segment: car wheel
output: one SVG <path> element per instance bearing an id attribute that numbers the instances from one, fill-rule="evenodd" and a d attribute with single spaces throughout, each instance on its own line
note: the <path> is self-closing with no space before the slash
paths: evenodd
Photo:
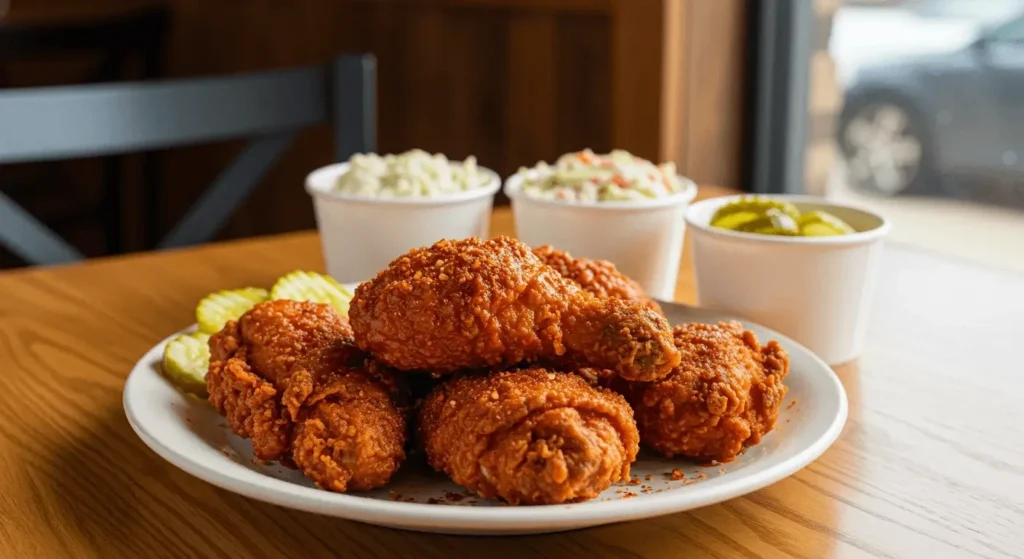
<path id="1" fill-rule="evenodd" d="M 905 193 L 919 191 L 930 171 L 924 128 L 914 114 L 902 104 L 886 100 L 863 102 L 845 112 L 839 131 L 839 140 L 847 168 L 847 175 L 852 185 L 858 188 L 886 196 L 893 196 Z"/>

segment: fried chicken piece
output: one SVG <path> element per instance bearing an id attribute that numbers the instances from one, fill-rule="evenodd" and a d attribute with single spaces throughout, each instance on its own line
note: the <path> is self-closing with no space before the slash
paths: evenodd
<path id="1" fill-rule="evenodd" d="M 679 355 L 672 343 L 670 327 L 664 317 L 635 301 L 595 297 L 545 264 L 525 245 L 507 237 L 486 241 L 474 238 L 457 241 L 445 240 L 397 258 L 374 279 L 357 287 L 349 312 L 357 345 L 385 364 L 401 370 L 427 370 L 442 374 L 469 368 L 503 367 L 562 356 L 611 370 L 629 380 L 654 380 L 667 374 L 678 363 Z"/>
<path id="2" fill-rule="evenodd" d="M 337 492 L 373 489 L 387 483 L 405 458 L 406 419 L 394 401 L 402 395 L 395 377 L 382 370 L 368 368 L 356 349 L 346 339 L 314 351 L 295 365 L 282 401 L 287 411 L 288 418 L 295 423 L 292 457 L 296 465 L 320 487 Z"/>
<path id="3" fill-rule="evenodd" d="M 211 360 L 206 379 L 209 401 L 228 422 L 233 432 L 251 440 L 255 457 L 265 460 L 279 460 L 289 452 L 291 440 L 291 422 L 281 413 L 280 396 L 286 386 L 290 370 L 296 359 L 305 352 L 327 344 L 332 340 L 351 337 L 351 329 L 341 316 L 329 306 L 291 301 L 271 301 L 258 304 L 236 321 L 230 321 L 210 339 Z"/>
<path id="4" fill-rule="evenodd" d="M 586 500 L 594 497 L 617 481 L 628 478 L 631 464 L 638 453 L 639 436 L 629 407 L 624 398 L 612 391 L 591 387 L 579 376 L 534 368 L 525 370 L 458 376 L 438 386 L 423 402 L 419 420 L 420 436 L 430 465 L 448 474 L 453 481 L 486 498 L 501 498 L 512 504 L 551 504 Z"/>
<path id="5" fill-rule="evenodd" d="M 253 367 L 261 376 L 276 383 L 280 380 L 285 380 L 296 360 L 303 355 L 315 349 L 326 346 L 339 339 L 352 337 L 352 330 L 346 318 L 341 315 L 331 306 L 322 304 L 287 300 L 278 300 L 261 303 L 255 306 L 238 320 L 238 332 L 250 351 L 248 357 Z"/>
<path id="6" fill-rule="evenodd" d="M 256 457 L 267 460 L 289 459 L 321 487 L 339 492 L 377 487 L 387 482 L 404 457 L 404 445 L 407 437 L 405 417 L 395 404 L 402 390 L 394 378 L 367 360 L 367 356 L 354 345 L 347 322 L 331 306 L 297 301 L 272 301 L 258 304 L 238 320 L 229 322 L 222 331 L 211 337 L 211 364 L 206 378 L 211 403 L 226 417 L 234 433 L 251 439 Z"/>
<path id="7" fill-rule="evenodd" d="M 730 461 L 745 448 L 759 443 L 764 435 L 772 430 L 787 389 L 783 382 L 789 371 L 789 357 L 775 340 L 761 346 L 753 333 L 745 330 L 737 321 L 717 324 L 689 324 L 677 326 L 674 330 L 674 340 L 682 355 L 682 361 L 667 378 L 649 383 L 630 383 L 626 392 L 633 407 L 643 443 L 666 456 L 681 455 L 705 460 Z"/>
<path id="8" fill-rule="evenodd" d="M 533 253 L 539 257 L 542 261 L 556 270 L 564 277 L 577 283 L 585 290 L 599 297 L 609 297 L 637 301 L 657 312 L 663 314 L 660 305 L 652 299 L 648 298 L 642 287 L 635 281 L 618 271 L 615 265 L 609 261 L 584 258 L 575 258 L 567 252 L 557 250 L 549 245 L 533 248 Z"/>
<path id="9" fill-rule="evenodd" d="M 209 401 L 226 420 L 234 433 L 251 441 L 254 455 L 262 460 L 279 460 L 289 449 L 291 424 L 282 415 L 278 399 L 278 391 L 271 383 L 254 373 L 243 356 L 211 361 L 206 378 Z M 213 345 L 215 338 L 210 338 Z"/>

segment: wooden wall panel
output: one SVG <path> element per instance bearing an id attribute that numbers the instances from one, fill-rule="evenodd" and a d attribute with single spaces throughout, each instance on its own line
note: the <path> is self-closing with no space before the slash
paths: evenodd
<path id="1" fill-rule="evenodd" d="M 507 77 L 507 109 L 505 113 L 505 144 L 503 166 L 507 171 L 529 162 L 550 158 L 557 151 L 559 124 L 558 120 L 560 106 L 558 99 L 560 70 L 564 67 L 566 60 L 559 60 L 559 54 L 565 54 L 564 45 L 559 43 L 559 22 L 555 14 L 540 12 L 528 12 L 512 15 L 509 22 L 507 46 L 509 57 Z"/>
<path id="2" fill-rule="evenodd" d="M 664 123 L 662 119 L 663 75 L 665 52 L 672 42 L 666 44 L 664 18 L 669 2 L 662 0 L 617 0 L 612 18 L 611 48 L 612 80 L 612 140 L 616 146 L 648 159 L 662 159 L 661 144 Z"/>
<path id="3" fill-rule="evenodd" d="M 556 90 L 554 95 L 556 139 L 549 152 L 537 155 L 550 162 L 563 153 L 588 147 L 600 152 L 607 152 L 613 147 L 611 114 L 613 110 L 612 92 L 609 86 L 612 80 L 610 64 L 604 63 L 607 56 L 607 38 L 610 33 L 610 23 L 606 17 L 590 16 L 563 15 L 558 17 L 555 55 L 557 70 Z M 515 165 L 530 165 L 536 162 L 528 157 Z M 543 95 L 539 90 L 533 95 Z"/>
<path id="4" fill-rule="evenodd" d="M 747 54 L 748 50 L 742 30 L 746 27 L 746 0 L 719 0 L 715 2 L 691 0 L 686 34 L 688 38 L 688 69 L 684 104 L 686 140 L 683 144 L 685 156 L 679 155 L 676 159 L 689 176 L 699 183 L 709 183 L 739 188 L 742 180 L 742 148 L 748 119 L 745 113 Z"/>

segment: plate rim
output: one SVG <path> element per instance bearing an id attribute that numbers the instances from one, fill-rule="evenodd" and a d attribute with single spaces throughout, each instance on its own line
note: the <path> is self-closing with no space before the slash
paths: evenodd
<path id="1" fill-rule="evenodd" d="M 284 507 L 369 523 L 424 529 L 446 526 L 465 532 L 528 530 L 542 528 L 548 531 L 650 518 L 702 507 L 745 495 L 773 484 L 798 472 L 822 455 L 840 435 L 848 417 L 848 398 L 844 387 L 834 370 L 804 346 L 773 330 L 742 319 L 746 327 L 753 325 L 784 345 L 790 353 L 799 351 L 820 369 L 830 388 L 837 393 L 839 405 L 828 427 L 813 442 L 791 456 L 759 473 L 743 477 L 732 483 L 703 488 L 696 497 L 692 493 L 684 498 L 678 491 L 644 495 L 642 499 L 622 499 L 554 505 L 478 507 L 450 506 L 382 500 L 306 487 L 259 473 L 233 461 L 228 471 L 223 471 L 224 464 L 210 465 L 187 453 L 176 451 L 145 428 L 132 399 L 133 390 L 148 371 L 169 383 L 151 366 L 153 354 L 162 354 L 162 348 L 173 337 L 193 329 L 195 325 L 168 336 L 147 350 L 134 365 L 124 385 L 122 402 L 127 420 L 138 437 L 159 456 L 182 471 L 220 488 L 260 501 Z M 692 313 L 728 316 L 715 310 L 679 305 Z"/>

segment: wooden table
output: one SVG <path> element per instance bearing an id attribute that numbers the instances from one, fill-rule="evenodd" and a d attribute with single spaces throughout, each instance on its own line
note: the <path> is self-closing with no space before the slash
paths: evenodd
<path id="1" fill-rule="evenodd" d="M 850 398 L 850 418 L 839 440 L 823 457 L 794 476 L 748 496 L 695 511 L 660 518 L 560 534 L 503 539 L 439 536 L 397 531 L 292 511 L 240 497 L 187 475 L 154 455 L 132 432 L 122 412 L 121 389 L 132 364 L 156 341 L 193 321 L 194 302 L 211 290 L 242 285 L 266 285 L 288 270 L 321 267 L 320 247 L 314 234 L 300 234 L 92 262 L 80 266 L 5 273 L 0 280 L 0 557 L 392 556 L 421 557 L 574 556 L 693 557 L 1024 557 L 1024 373 L 1020 348 L 1024 340 L 1024 277 L 892 245 L 884 259 L 866 354 L 858 364 L 837 368 Z M 693 301 L 690 263 L 686 257 L 677 295 L 681 301 Z M 512 232 L 508 210 L 496 211 L 494 232 Z"/>

